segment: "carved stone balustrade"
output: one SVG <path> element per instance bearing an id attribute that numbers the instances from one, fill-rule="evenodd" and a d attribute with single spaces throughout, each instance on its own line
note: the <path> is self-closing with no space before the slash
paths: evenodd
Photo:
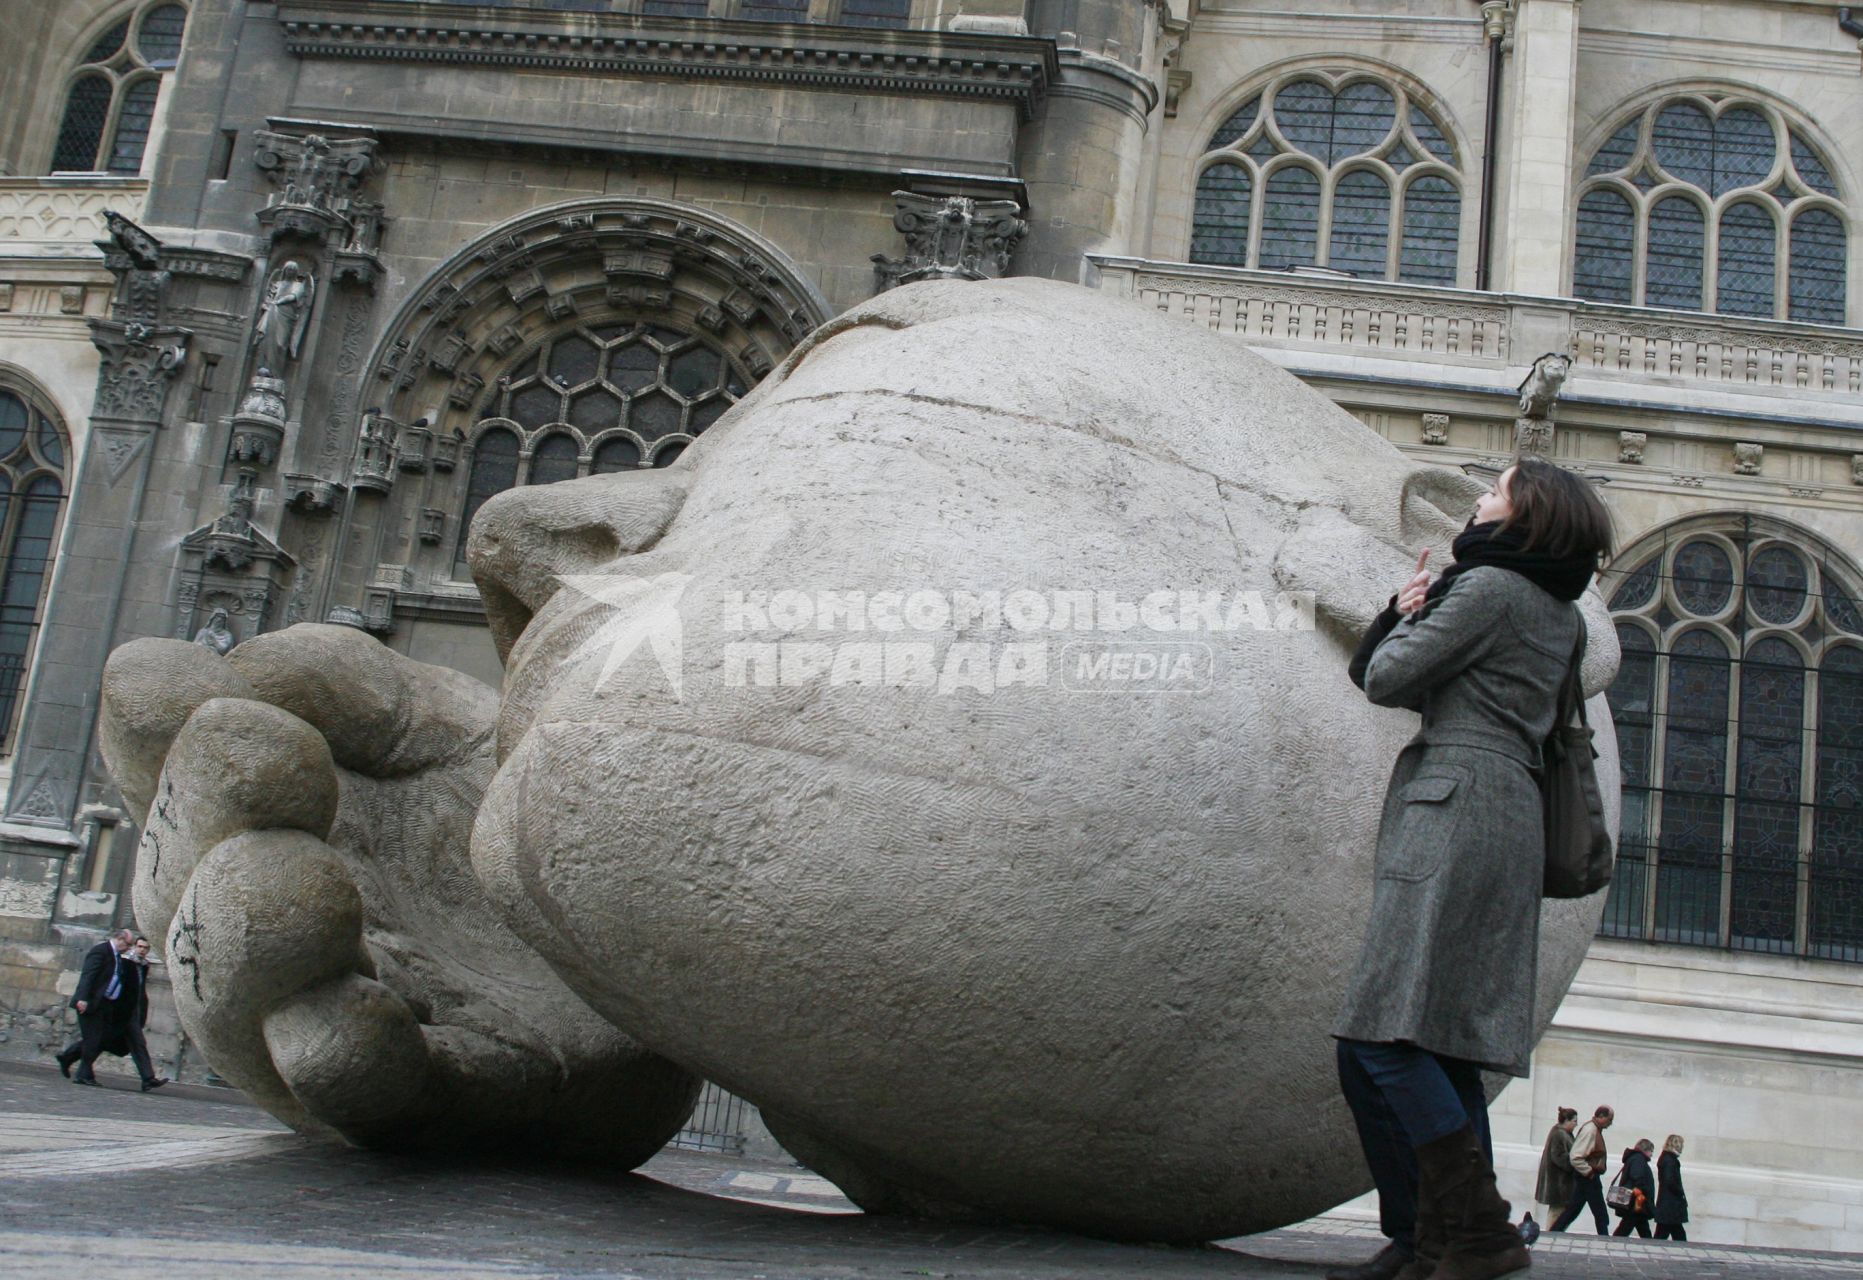
<path id="1" fill-rule="evenodd" d="M 1511 393 L 1523 370 L 1546 351 L 1571 355 L 1570 381 L 1587 398 L 1626 396 L 1751 412 L 1757 400 L 1783 397 L 1820 407 L 1820 414 L 1863 427 L 1863 329 L 1598 305 L 1573 300 L 1459 290 L 1343 277 L 1324 272 L 1272 272 L 1107 256 L 1092 256 L 1096 286 L 1234 337 L 1304 374 L 1336 373 L 1402 379 L 1410 376 Z"/>
<path id="2" fill-rule="evenodd" d="M 139 219 L 148 184 L 141 178 L 110 178 L 95 174 L 77 177 L 0 177 L 0 242 L 9 245 L 8 252 L 29 245 L 41 254 L 49 246 L 67 246 L 77 254 L 92 259 L 99 257 L 93 243 L 110 235 L 103 214 L 108 207 L 132 219 Z"/>

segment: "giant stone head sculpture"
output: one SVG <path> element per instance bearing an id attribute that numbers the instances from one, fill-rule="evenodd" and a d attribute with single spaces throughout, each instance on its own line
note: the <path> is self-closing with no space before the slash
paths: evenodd
<path id="1" fill-rule="evenodd" d="M 1116 1237 L 1185 1240 L 1239 1234 L 1307 1217 L 1365 1189 L 1327 1035 L 1371 902 L 1370 862 L 1385 775 L 1416 717 L 1369 706 L 1344 675 L 1357 632 L 1405 575 L 1421 545 L 1445 550 L 1481 487 L 1458 474 L 1417 464 L 1282 370 L 1207 331 L 1069 285 L 1014 280 L 899 288 L 827 324 L 671 468 L 512 491 L 483 507 L 470 554 L 508 675 L 501 695 L 335 627 L 301 627 L 257 637 L 222 658 L 198 646 L 141 640 L 117 652 L 106 675 L 105 756 L 131 804 L 151 807 L 136 891 L 139 919 L 167 940 L 183 1023 L 222 1072 L 292 1123 L 371 1145 L 525 1145 L 535 1154 L 641 1160 L 677 1129 L 702 1075 L 753 1100 L 788 1147 L 870 1209 L 1034 1222 Z M 1547 906 L 1539 964 L 1542 1024 L 1569 982 L 1597 920 L 1596 902 Z M 1594 596 L 1587 690 L 1609 682 L 1616 650 Z"/>

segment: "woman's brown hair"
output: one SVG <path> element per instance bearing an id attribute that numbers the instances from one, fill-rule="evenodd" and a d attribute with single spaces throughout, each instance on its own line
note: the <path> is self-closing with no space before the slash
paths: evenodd
<path id="1" fill-rule="evenodd" d="M 1577 1119 L 1577 1110 L 1566 1106 L 1557 1108 L 1558 1122 L 1562 1124 Z"/>
<path id="2" fill-rule="evenodd" d="M 1601 558 L 1612 554 L 1613 534 L 1610 514 L 1590 483 L 1565 469 L 1536 457 L 1526 456 L 1515 460 L 1506 495 L 1512 511 L 1501 527 L 1518 529 L 1524 537 L 1523 550 L 1540 552 L 1558 558 L 1581 554 Z"/>

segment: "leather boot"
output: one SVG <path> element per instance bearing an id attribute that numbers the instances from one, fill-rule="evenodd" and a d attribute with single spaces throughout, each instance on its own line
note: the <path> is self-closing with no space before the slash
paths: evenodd
<path id="1" fill-rule="evenodd" d="M 1416 1255 L 1392 1280 L 1428 1280 L 1436 1272 L 1443 1254 L 1445 1243 L 1442 1218 L 1438 1208 L 1428 1170 L 1420 1168 L 1417 1194 L 1418 1214 L 1416 1225 Z"/>
<path id="2" fill-rule="evenodd" d="M 1441 1260 L 1428 1280 L 1500 1280 L 1525 1273 L 1531 1266 L 1530 1254 L 1510 1220 L 1510 1205 L 1498 1193 L 1494 1173 L 1473 1126 L 1468 1126 L 1416 1149 L 1422 1186 L 1430 1189 L 1441 1224 L 1444 1244 Z"/>
<path id="3" fill-rule="evenodd" d="M 1363 1263 L 1348 1267 L 1337 1268 L 1326 1273 L 1325 1280 L 1393 1280 L 1412 1260 L 1412 1255 L 1393 1242 L 1387 1244 L 1377 1255 Z"/>

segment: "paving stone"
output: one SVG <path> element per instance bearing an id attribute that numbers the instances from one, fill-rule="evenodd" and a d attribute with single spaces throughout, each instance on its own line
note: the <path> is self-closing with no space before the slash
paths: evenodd
<path id="1" fill-rule="evenodd" d="M 669 1149 L 638 1172 L 453 1162 L 352 1151 L 292 1135 L 231 1091 L 179 1086 L 153 1093 L 72 1087 L 48 1067 L 0 1063 L 0 1273 L 12 1280 L 51 1280 L 129 1268 L 170 1279 L 316 1280 L 443 1276 L 463 1280 L 619 1277 L 641 1280 L 842 1280 L 914 1275 L 959 1280 L 1111 1280 L 1115 1277 L 1227 1277 L 1236 1280 L 1314 1280 L 1327 1266 L 1371 1255 L 1382 1242 L 1368 1222 L 1338 1216 L 1201 1249 L 1114 1245 L 1056 1233 L 872 1218 L 857 1212 L 827 1183 L 794 1164 Z M 1863 1276 L 1863 1258 L 1565 1236 L 1541 1241 L 1534 1251 L 1536 1280 L 1821 1280 Z"/>

